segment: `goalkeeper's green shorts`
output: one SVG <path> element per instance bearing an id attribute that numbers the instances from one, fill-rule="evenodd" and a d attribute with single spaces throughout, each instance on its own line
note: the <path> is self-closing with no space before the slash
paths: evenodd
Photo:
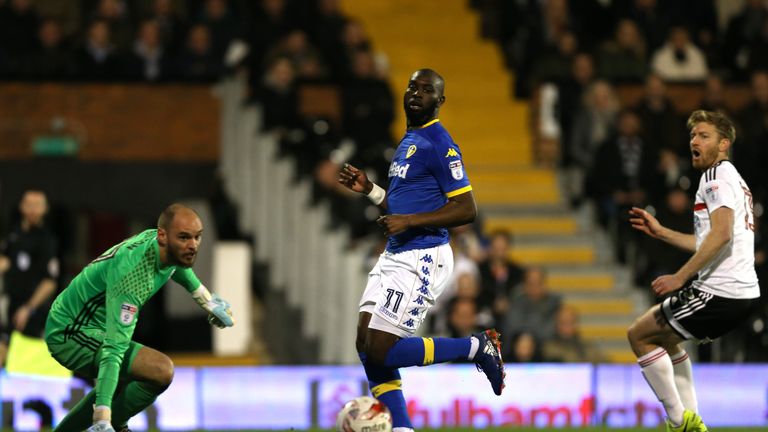
<path id="1" fill-rule="evenodd" d="M 55 332 L 51 334 L 47 334 L 45 339 L 50 353 L 62 366 L 74 372 L 89 378 L 97 378 L 98 374 L 99 360 L 101 356 L 102 343 L 106 333 L 102 329 L 82 328 L 80 330 L 65 334 L 65 332 Z M 120 377 L 126 376 L 129 372 L 136 355 L 143 345 L 132 340 L 124 355 L 120 370 Z"/>

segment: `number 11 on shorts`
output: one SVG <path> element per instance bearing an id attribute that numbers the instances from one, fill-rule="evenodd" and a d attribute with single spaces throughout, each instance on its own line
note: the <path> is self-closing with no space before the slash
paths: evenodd
<path id="1" fill-rule="evenodd" d="M 385 309 L 389 309 L 391 304 L 392 304 L 392 300 L 393 296 L 397 297 L 391 309 L 393 313 L 397 313 L 403 296 L 403 292 L 394 290 L 394 289 L 389 288 L 385 291 L 387 291 L 387 300 L 384 306 Z"/>

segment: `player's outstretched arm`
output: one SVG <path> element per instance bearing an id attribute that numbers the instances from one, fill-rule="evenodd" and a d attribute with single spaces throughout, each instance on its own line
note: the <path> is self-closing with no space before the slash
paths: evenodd
<path id="1" fill-rule="evenodd" d="M 221 298 L 216 294 L 211 294 L 205 286 L 201 284 L 197 289 L 190 293 L 200 307 L 207 311 L 209 314 L 208 320 L 210 324 L 219 328 L 232 327 L 234 324 L 234 319 L 231 310 L 231 306 L 228 302 Z"/>
<path id="2" fill-rule="evenodd" d="M 692 253 L 696 253 L 696 243 L 695 236 L 691 234 L 685 234 L 665 227 L 652 215 L 645 210 L 637 207 L 633 207 L 629 211 L 630 217 L 629 221 L 633 228 L 655 238 Z"/>
<path id="3" fill-rule="evenodd" d="M 386 191 L 382 188 L 369 180 L 366 173 L 349 164 L 345 163 L 340 170 L 338 178 L 338 182 L 353 191 L 366 195 L 373 203 L 386 210 L 387 206 L 385 199 Z"/>

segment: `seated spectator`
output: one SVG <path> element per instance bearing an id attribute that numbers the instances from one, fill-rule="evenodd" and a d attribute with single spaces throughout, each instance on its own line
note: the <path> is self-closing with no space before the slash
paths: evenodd
<path id="1" fill-rule="evenodd" d="M 509 308 L 509 301 L 518 286 L 523 281 L 524 270 L 521 266 L 511 260 L 510 256 L 513 238 L 510 232 L 503 230 L 499 230 L 490 234 L 487 258 L 478 266 L 481 286 L 478 302 L 479 309 L 486 309 L 491 311 L 495 322 L 500 325 Z"/>
<path id="2" fill-rule="evenodd" d="M 75 51 L 75 68 L 77 78 L 89 81 L 100 81 L 113 80 L 118 78 L 120 74 L 120 63 L 113 44 L 112 44 L 109 26 L 105 21 L 97 20 L 92 23 L 89 28 L 86 41 Z"/>
<path id="3" fill-rule="evenodd" d="M 38 47 L 26 56 L 22 70 L 23 77 L 27 79 L 53 81 L 59 81 L 68 79 L 72 77 L 73 69 L 70 53 L 63 38 L 60 25 L 56 21 L 49 19 L 45 19 L 38 30 Z"/>
<path id="4" fill-rule="evenodd" d="M 460 240 L 460 231 L 469 229 L 466 225 L 458 227 L 450 228 L 450 235 L 449 240 L 454 257 L 454 268 L 446 283 L 442 293 L 437 297 L 434 307 L 430 310 L 430 314 L 432 333 L 441 334 L 447 334 L 447 329 L 449 304 L 455 297 L 470 297 L 474 303 L 480 291 L 479 284 L 479 276 L 477 264 L 466 254 L 466 247 Z"/>
<path id="5" fill-rule="evenodd" d="M 764 71 L 752 73 L 751 80 L 751 99 L 749 103 L 736 117 L 738 122 L 737 127 L 739 134 L 739 145 L 733 147 L 733 159 L 739 168 L 740 172 L 749 186 L 757 202 L 763 202 L 767 195 L 765 167 L 768 160 L 768 151 L 765 144 L 768 137 L 768 83 L 768 72 Z"/>
<path id="6" fill-rule="evenodd" d="M 723 55 L 724 61 L 730 72 L 729 78 L 734 81 L 743 82 L 749 79 L 748 63 L 750 58 L 749 49 L 760 37 L 765 20 L 768 16 L 768 7 L 763 0 L 746 0 L 739 12 L 730 18 L 726 29 L 723 47 Z"/>
<path id="7" fill-rule="evenodd" d="M 635 22 L 628 19 L 618 21 L 614 39 L 605 43 L 598 54 L 599 62 L 599 72 L 602 77 L 612 82 L 643 82 L 647 72 L 646 49 L 644 41 Z"/>
<path id="8" fill-rule="evenodd" d="M 530 332 L 521 332 L 513 334 L 508 338 L 505 337 L 505 341 L 502 345 L 503 357 L 506 363 L 536 363 L 544 361 L 539 340 Z"/>
<path id="9" fill-rule="evenodd" d="M 657 182 L 658 176 L 656 170 L 658 159 L 658 149 L 641 138 L 641 129 L 639 117 L 632 110 L 623 110 L 619 115 L 617 134 L 610 138 L 598 149 L 594 164 L 589 175 L 590 193 L 594 197 L 599 221 L 602 226 L 609 228 L 614 234 L 614 240 L 618 261 L 626 263 L 627 249 L 633 246 L 635 236 L 628 221 L 627 211 L 634 206 L 643 206 L 646 202 L 648 193 L 658 189 Z"/>
<path id="10" fill-rule="evenodd" d="M 636 276 L 636 285 L 646 291 L 651 282 L 659 276 L 676 272 L 690 258 L 691 254 L 681 249 L 671 247 L 656 239 L 646 236 L 641 236 L 639 246 L 638 262 L 635 270 Z M 669 191 L 663 202 L 658 207 L 657 217 L 666 227 L 685 234 L 692 234 L 691 213 L 692 209 L 691 200 L 686 191 L 680 188 L 675 188 Z M 655 303 L 656 299 L 652 297 L 651 301 Z"/>
<path id="11" fill-rule="evenodd" d="M 269 51 L 265 60 L 268 62 L 277 57 L 283 57 L 289 59 L 299 78 L 313 80 L 322 79 L 327 77 L 327 71 L 319 52 L 308 40 L 305 33 L 299 29 L 295 29 L 290 32 L 280 40 L 278 44 Z"/>
<path id="12" fill-rule="evenodd" d="M 456 297 L 448 303 L 448 336 L 454 338 L 468 337 L 484 328 L 478 325 L 478 317 L 476 305 L 472 298 L 464 297 Z"/>
<path id="13" fill-rule="evenodd" d="M 546 280 L 546 273 L 542 267 L 531 267 L 526 270 L 521 291 L 512 296 L 508 310 L 505 316 L 502 335 L 512 335 L 522 332 L 531 332 L 538 340 L 545 340 L 555 336 L 555 317 L 561 306 L 562 300 L 560 295 L 554 294 L 549 291 Z"/>
<path id="14" fill-rule="evenodd" d="M 545 340 L 543 344 L 543 356 L 545 361 L 550 362 L 567 362 L 571 363 L 578 362 L 598 363 L 606 361 L 606 357 L 595 344 L 582 338 L 579 322 L 579 313 L 573 306 L 563 305 L 560 309 L 557 315 L 556 322 L 556 332 L 553 338 Z"/>
<path id="15" fill-rule="evenodd" d="M 665 80 L 677 82 L 682 81 L 698 81 L 703 80 L 707 77 L 708 71 L 708 67 L 703 52 L 690 41 L 688 30 L 682 26 L 672 28 L 666 43 L 653 54 L 652 59 L 652 70 Z"/>
<path id="16" fill-rule="evenodd" d="M 33 1 L 29 0 L 12 0 L 5 2 L 0 2 L 0 49 L 15 57 L 19 58 L 34 48 L 39 25 L 40 21 L 40 17 Z"/>
<path id="17" fill-rule="evenodd" d="M 168 78 L 171 74 L 170 60 L 164 48 L 161 44 L 160 30 L 157 22 L 153 20 L 146 20 L 141 25 L 138 31 L 137 37 L 132 49 L 127 54 L 125 60 L 124 72 L 127 79 L 131 80 L 146 81 L 160 81 Z"/>
<path id="18" fill-rule="evenodd" d="M 177 78 L 184 81 L 207 82 L 211 82 L 216 80 L 222 75 L 223 69 L 223 65 L 212 50 L 209 30 L 205 25 L 197 24 L 190 29 L 187 39 L 187 43 L 176 62 L 176 69 L 175 74 Z"/>
<path id="19" fill-rule="evenodd" d="M 558 35 L 556 43 L 547 46 L 537 55 L 536 60 L 531 73 L 531 88 L 534 88 L 538 85 L 545 82 L 561 82 L 569 77 L 571 70 L 571 64 L 578 48 L 578 41 L 575 34 L 569 31 L 564 31 Z"/>
<path id="20" fill-rule="evenodd" d="M 254 99 L 261 103 L 263 111 L 263 130 L 268 131 L 284 131 L 296 124 L 298 120 L 297 97 L 294 83 L 295 73 L 290 60 L 282 57 L 274 60 L 270 65 L 264 75 L 262 82 L 258 83 L 254 91 Z"/>
<path id="21" fill-rule="evenodd" d="M 570 148 L 572 165 L 567 194 L 573 205 L 579 205 L 585 196 L 584 191 L 585 177 L 592 167 L 597 150 L 615 131 L 617 115 L 619 111 L 619 102 L 614 89 L 612 85 L 606 81 L 600 80 L 591 84 L 584 96 L 584 103 L 576 114 L 571 132 Z"/>
<path id="22" fill-rule="evenodd" d="M 114 45 L 116 50 L 121 52 L 130 49 L 134 31 L 133 25 L 128 6 L 123 0 L 99 0 L 95 12 L 90 16 L 91 20 L 96 20 L 105 22 L 108 26 L 111 40 Z"/>
<path id="23" fill-rule="evenodd" d="M 205 0 L 203 6 L 202 12 L 198 22 L 204 24 L 209 28 L 211 35 L 211 42 L 212 48 L 217 58 L 222 59 L 231 41 L 241 33 L 240 24 L 229 4 L 226 0 Z"/>
<path id="24" fill-rule="evenodd" d="M 558 120 L 560 128 L 560 164 L 569 170 L 572 166 L 571 151 L 572 130 L 575 117 L 580 110 L 584 102 L 584 95 L 595 78 L 595 70 L 593 57 L 586 53 L 577 53 L 572 62 L 569 76 L 561 82 L 557 83 L 558 94 L 557 105 Z"/>
<path id="25" fill-rule="evenodd" d="M 722 77 L 717 74 L 710 74 L 706 79 L 704 83 L 704 97 L 700 108 L 709 111 L 717 111 L 725 113 L 728 113 L 728 110 L 724 103 L 724 85 Z"/>
<path id="26" fill-rule="evenodd" d="M 340 35 L 339 48 L 332 53 L 332 57 L 329 60 L 334 77 L 342 79 L 347 78 L 351 76 L 355 54 L 360 51 L 371 51 L 371 43 L 368 35 L 362 22 L 355 19 L 349 19 L 345 23 L 342 33 Z"/>
<path id="27" fill-rule="evenodd" d="M 635 110 L 641 118 L 641 123 L 644 127 L 644 137 L 646 141 L 652 143 L 662 150 L 668 150 L 672 152 L 678 157 L 690 161 L 690 151 L 688 134 L 685 128 L 685 121 L 676 111 L 668 96 L 665 82 L 659 75 L 652 73 L 646 77 L 643 96 Z"/>
<path id="28" fill-rule="evenodd" d="M 395 101 L 388 82 L 380 78 L 377 71 L 373 56 L 369 51 L 360 51 L 355 54 L 353 62 L 352 78 L 344 81 L 342 87 L 342 105 L 343 127 L 345 134 L 355 141 L 356 149 L 355 159 L 361 167 L 369 167 L 388 166 L 387 151 L 392 148 L 391 128 L 395 113 Z"/>
<path id="29" fill-rule="evenodd" d="M 323 54 L 324 58 L 328 59 L 332 58 L 334 52 L 340 48 L 341 35 L 347 21 L 347 18 L 341 9 L 340 0 L 317 0 L 317 9 L 314 13 L 313 17 L 310 21 L 310 27 L 309 32 L 311 38 Z"/>
<path id="30" fill-rule="evenodd" d="M 180 49 L 184 42 L 184 37 L 187 26 L 173 0 L 153 0 L 148 16 L 158 24 L 162 45 L 167 48 L 170 53 L 177 53 Z"/>

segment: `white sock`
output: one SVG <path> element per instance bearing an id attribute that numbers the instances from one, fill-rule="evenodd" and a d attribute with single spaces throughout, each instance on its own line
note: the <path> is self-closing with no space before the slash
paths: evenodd
<path id="1" fill-rule="evenodd" d="M 682 402 L 685 408 L 698 414 L 697 398 L 693 381 L 692 367 L 692 363 L 686 351 L 681 349 L 681 352 L 670 357 L 673 367 L 675 383 Z"/>
<path id="2" fill-rule="evenodd" d="M 660 347 L 638 358 L 638 363 L 645 378 L 659 400 L 663 405 L 670 421 L 676 426 L 682 425 L 683 419 L 684 407 L 675 384 L 675 377 L 672 362 L 668 354 L 663 348 Z"/>
<path id="3" fill-rule="evenodd" d="M 403 427 L 392 428 L 392 432 L 414 432 L 414 429 Z"/>
<path id="4" fill-rule="evenodd" d="M 468 356 L 468 360 L 473 360 L 479 348 L 479 339 L 473 336 L 471 338 L 470 336 L 471 346 L 470 351 Z M 394 429 L 393 432 L 395 432 Z"/>

